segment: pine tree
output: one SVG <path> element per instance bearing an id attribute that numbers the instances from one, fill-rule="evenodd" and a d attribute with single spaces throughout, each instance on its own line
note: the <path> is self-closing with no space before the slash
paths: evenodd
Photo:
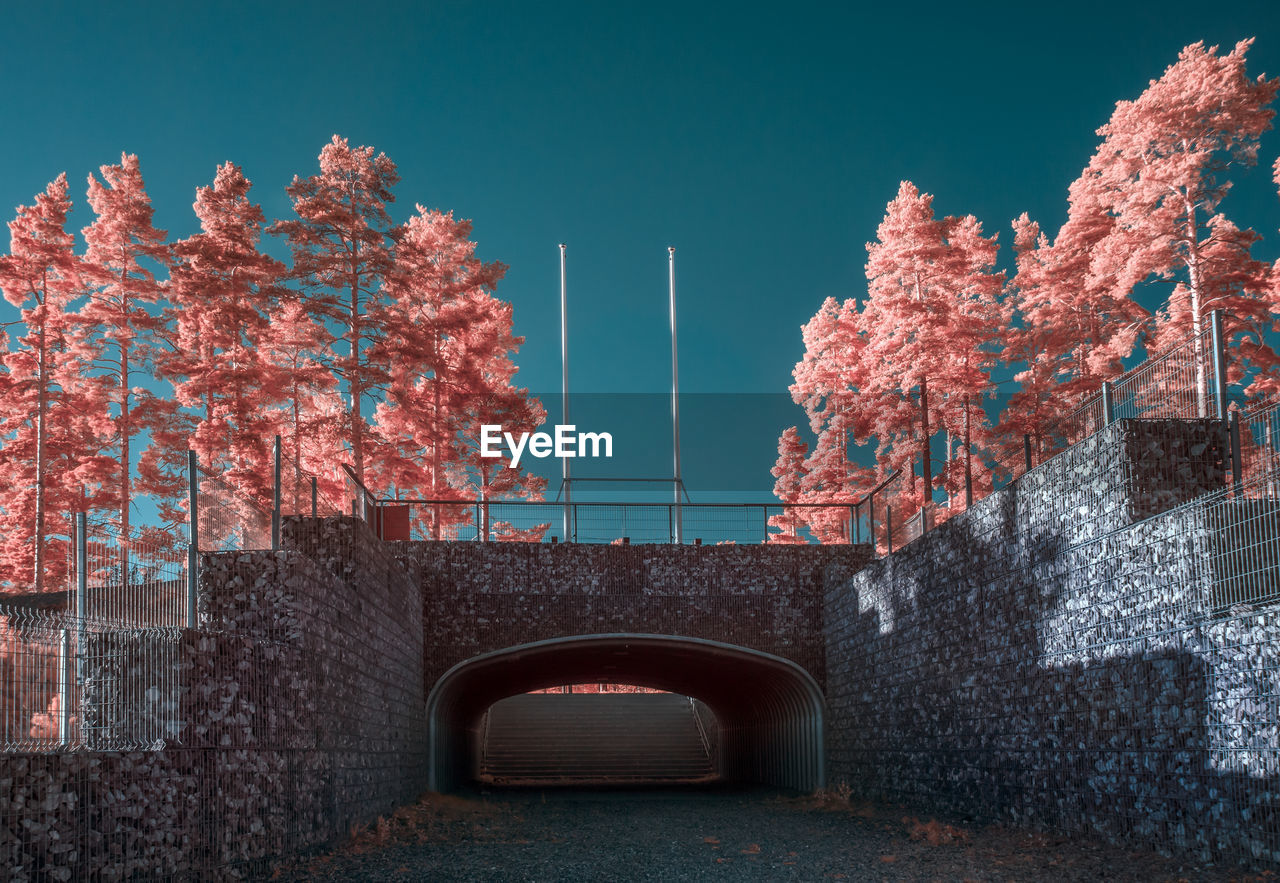
<path id="1" fill-rule="evenodd" d="M 881 405 L 872 428 L 879 441 L 878 458 L 888 470 L 901 469 L 912 475 L 912 494 L 916 496 L 909 440 L 914 439 L 924 472 L 932 477 L 931 440 L 941 414 L 958 402 L 972 416 L 976 398 L 987 392 L 990 360 L 980 349 L 990 346 L 1005 319 L 997 301 L 1004 275 L 993 272 L 997 237 L 983 237 L 980 223 L 971 217 L 934 219 L 931 197 L 904 180 L 877 231 L 877 241 L 867 245 L 869 295 L 859 322 L 866 340 L 863 359 L 867 390 L 882 397 L 899 397 L 899 407 Z M 919 498 L 932 503 L 932 479 Z M 914 407 L 905 407 L 911 389 L 918 391 Z"/>
<path id="2" fill-rule="evenodd" d="M 387 366 L 375 360 L 382 332 L 383 284 L 392 267 L 395 230 L 386 208 L 394 199 L 392 189 L 399 179 L 394 163 L 383 154 L 374 155 L 373 147 L 350 148 L 348 141 L 335 135 L 319 154 L 320 173 L 306 178 L 296 177 L 287 190 L 299 219 L 275 222 L 270 230 L 287 237 L 293 256 L 292 276 L 307 294 L 305 304 L 317 321 L 333 323 L 341 346 L 333 362 L 347 397 L 342 427 L 356 476 L 363 482 L 373 430 L 365 415 L 366 400 L 386 382 Z"/>
<path id="3" fill-rule="evenodd" d="M 157 354 L 157 338 L 164 325 L 159 313 L 163 287 L 154 274 L 169 264 L 165 232 L 152 226 L 153 213 L 135 155 L 123 155 L 120 164 L 101 166 L 102 181 L 89 175 L 88 200 L 97 217 L 83 232 L 86 244 L 84 263 L 86 276 L 94 285 L 87 302 L 75 317 L 70 352 L 92 371 L 95 381 L 85 391 L 102 397 L 94 403 L 97 428 L 113 460 L 108 475 L 100 471 L 96 477 L 110 486 L 110 496 L 102 499 L 118 511 L 117 525 L 123 536 L 129 536 L 134 495 L 135 440 L 161 426 L 168 411 L 153 390 L 141 384 L 149 377 Z M 128 573 L 128 562 L 122 562 L 122 571 Z"/>
<path id="4" fill-rule="evenodd" d="M 784 431 L 778 441 L 778 458 L 771 472 L 775 479 L 774 496 L 784 504 L 801 502 L 808 445 L 799 436 L 798 428 L 793 426 Z M 780 543 L 805 543 L 804 539 L 797 534 L 804 522 L 802 509 L 784 508 L 783 514 L 769 517 L 769 527 L 778 528 L 778 532 L 770 533 L 767 542 Z"/>
<path id="5" fill-rule="evenodd" d="M 1091 267 L 1093 277 L 1125 295 L 1147 280 L 1167 280 L 1176 283 L 1169 304 L 1158 313 L 1152 349 L 1160 350 L 1193 334 L 1198 342 L 1210 310 L 1223 308 L 1233 316 L 1232 335 L 1251 331 L 1256 337 L 1270 322 L 1264 265 L 1252 259 L 1248 251 L 1257 238 L 1253 231 L 1241 231 L 1218 210 L 1231 185 L 1230 167 L 1255 163 L 1260 135 L 1270 127 L 1275 112 L 1268 107 L 1280 86 L 1280 79 L 1250 78 L 1245 74 L 1245 56 L 1253 40 L 1243 40 L 1224 56 L 1198 42 L 1184 48 L 1176 61 L 1134 101 L 1119 101 L 1109 122 L 1097 131 L 1103 140 L 1084 177 L 1097 200 L 1114 220 L 1114 229 L 1100 242 Z M 1208 391 L 1204 368 L 1207 353 L 1196 350 L 1198 412 L 1208 414 Z M 1252 356 L 1264 371 L 1271 371 L 1280 359 L 1268 346 L 1255 349 Z"/>
<path id="6" fill-rule="evenodd" d="M 193 411 L 188 442 L 206 468 L 220 474 L 252 496 L 265 500 L 270 494 L 270 444 L 276 428 L 270 408 L 279 402 L 280 387 L 273 386 L 270 364 L 263 359 L 273 286 L 284 267 L 258 250 L 265 221 L 260 207 L 249 199 L 250 184 L 239 167 L 229 162 L 218 167 L 213 185 L 198 188 L 194 207 L 202 231 L 176 243 L 168 290 L 172 351 L 159 363 L 160 374 L 173 384 L 175 402 Z M 181 454 L 186 438 L 174 438 L 172 447 Z"/>
<path id="7" fill-rule="evenodd" d="M 0 257 L 0 286 L 7 301 L 20 309 L 25 332 L 17 341 L 18 349 L 3 355 L 4 376 L 0 400 L 0 433 L 4 480 L 0 490 L 0 523 L 8 540 L 0 551 L 0 580 L 14 584 L 29 584 L 39 593 L 56 580 L 65 564 L 65 554 L 52 556 L 53 568 L 47 553 L 50 509 L 68 511 L 77 442 L 77 406 L 72 382 L 64 384 L 69 367 L 65 356 L 68 305 L 82 290 L 79 262 L 74 253 L 74 238 L 65 228 L 71 205 L 65 173 L 49 184 L 32 206 L 20 206 L 10 226 L 10 254 Z"/>

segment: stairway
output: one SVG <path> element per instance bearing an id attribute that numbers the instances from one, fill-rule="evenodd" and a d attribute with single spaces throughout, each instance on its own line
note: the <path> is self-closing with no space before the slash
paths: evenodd
<path id="1" fill-rule="evenodd" d="M 568 694 L 542 693 L 513 696 L 494 704 L 488 713 L 479 779 L 497 784 L 588 784 L 707 782 L 716 775 L 687 697 L 668 693 L 630 694 Z"/>

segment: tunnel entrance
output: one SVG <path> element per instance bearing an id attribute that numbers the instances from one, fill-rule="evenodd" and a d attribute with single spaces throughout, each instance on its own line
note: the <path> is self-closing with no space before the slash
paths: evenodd
<path id="1" fill-rule="evenodd" d="M 715 780 L 719 727 L 708 706 L 682 694 L 645 690 L 591 690 L 595 685 L 582 685 L 552 692 L 534 692 L 505 698 L 492 705 L 482 718 L 478 780 L 485 783 L 508 786 L 681 784 L 706 783 Z"/>
<path id="2" fill-rule="evenodd" d="M 558 693 L 526 698 L 524 694 L 568 683 L 599 682 L 632 684 L 676 694 L 687 705 L 690 697 L 704 704 L 715 724 L 713 774 L 726 782 L 763 784 L 806 791 L 823 786 L 823 697 L 812 676 L 790 660 L 738 646 L 694 638 L 641 634 L 598 634 L 540 641 L 483 654 L 454 666 L 431 688 L 427 704 L 430 749 L 429 786 L 433 791 L 447 791 L 494 774 L 486 762 L 493 706 L 500 712 Z M 554 722 L 557 710 L 547 705 L 523 709 L 530 712 L 540 709 Z M 500 705 L 510 696 L 520 700 L 512 706 Z"/>

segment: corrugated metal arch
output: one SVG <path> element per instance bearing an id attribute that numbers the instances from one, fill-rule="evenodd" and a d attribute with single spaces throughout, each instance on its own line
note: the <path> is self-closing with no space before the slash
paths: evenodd
<path id="1" fill-rule="evenodd" d="M 824 786 L 824 698 L 812 675 L 790 660 L 748 648 L 697 638 L 650 634 L 612 633 L 564 637 L 519 645 L 479 655 L 453 666 L 432 688 L 426 701 L 429 732 L 429 787 L 434 791 L 451 791 L 475 772 L 477 725 L 487 707 L 508 696 L 567 683 L 601 681 L 633 684 L 685 694 L 704 701 L 716 714 L 720 726 L 722 775 L 730 781 L 759 783 L 807 791 Z"/>

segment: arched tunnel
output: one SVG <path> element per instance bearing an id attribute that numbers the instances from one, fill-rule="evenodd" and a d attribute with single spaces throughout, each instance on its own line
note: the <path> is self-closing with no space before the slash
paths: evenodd
<path id="1" fill-rule="evenodd" d="M 809 792 L 824 785 L 822 693 L 811 675 L 793 662 L 759 651 L 703 639 L 645 634 L 600 634 L 545 640 L 486 653 L 453 666 L 431 689 L 427 703 L 430 753 L 429 786 L 433 791 L 449 792 L 474 777 L 479 724 L 488 707 L 506 697 L 568 683 L 597 682 L 622 683 L 679 693 L 701 700 L 715 713 L 720 729 L 720 774 L 726 781 L 765 784 Z"/>

